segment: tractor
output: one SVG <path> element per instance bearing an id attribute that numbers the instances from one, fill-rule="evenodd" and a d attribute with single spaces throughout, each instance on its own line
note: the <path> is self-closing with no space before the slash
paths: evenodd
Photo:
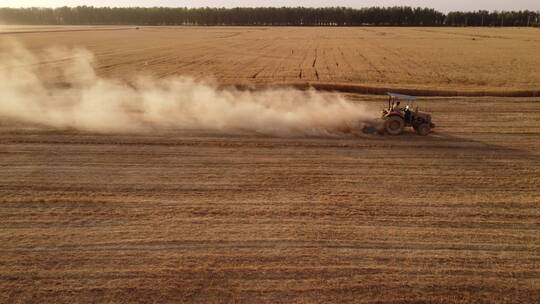
<path id="1" fill-rule="evenodd" d="M 393 93 L 386 93 L 389 97 L 388 102 L 388 108 L 383 110 L 382 114 L 382 118 L 384 122 L 384 132 L 390 135 L 398 135 L 402 133 L 405 127 L 412 127 L 419 135 L 424 136 L 428 135 L 435 126 L 429 113 L 420 112 L 417 107 L 413 110 L 412 102 L 416 100 L 417 97 Z M 407 105 L 403 107 L 400 101 L 406 101 Z"/>

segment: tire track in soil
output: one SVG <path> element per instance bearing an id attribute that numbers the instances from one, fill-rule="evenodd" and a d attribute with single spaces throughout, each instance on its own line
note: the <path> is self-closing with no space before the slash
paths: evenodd
<path id="1" fill-rule="evenodd" d="M 263 44 L 260 48 L 256 48 L 254 52 L 254 54 L 258 54 L 263 53 L 263 51 L 273 45 L 271 42 L 266 43 L 268 44 Z M 259 74 L 263 72 L 267 69 L 267 66 L 263 66 L 262 68 L 253 74 L 251 78 L 254 79 L 256 79 Z M 253 60 L 250 61 L 250 64 L 246 64 L 249 66 L 251 64 L 255 63 L 255 64 L 259 62 L 259 56 L 257 55 L 258 56 L 254 56 Z"/>
<path id="2" fill-rule="evenodd" d="M 379 76 L 381 80 L 383 80 L 387 79 L 387 77 L 382 71 L 378 69 L 376 65 L 364 55 L 362 54 L 360 50 L 357 51 L 358 56 L 364 60 L 372 70 L 376 72 Z"/>
<path id="3" fill-rule="evenodd" d="M 352 71 L 348 74 L 355 74 L 360 75 L 360 74 L 357 69 L 353 66 L 351 64 L 344 54 L 344 52 L 341 47 L 338 47 L 338 50 L 340 54 L 343 61 L 347 67 L 348 68 L 344 70 Z M 346 80 L 348 81 L 352 81 L 352 78 L 347 76 L 346 75 Z"/>
<path id="4" fill-rule="evenodd" d="M 320 79 L 318 71 L 316 67 L 317 62 L 318 58 L 318 46 L 315 49 L 315 54 L 314 59 L 312 65 L 313 70 L 314 68 L 314 73 L 318 82 Z M 318 45 L 320 44 L 316 44 Z"/>
<path id="5" fill-rule="evenodd" d="M 309 46 L 310 42 L 309 40 L 305 41 L 304 47 L 301 49 L 304 50 L 304 54 L 301 61 L 299 65 L 300 72 L 299 73 L 299 78 L 302 79 L 303 79 L 304 73 L 303 67 L 307 59 L 307 58 L 310 48 Z"/>
<path id="6" fill-rule="evenodd" d="M 284 65 L 282 64 L 290 58 L 290 57 L 286 55 L 284 56 L 278 56 L 279 59 L 275 65 L 275 69 L 274 69 L 271 77 L 273 78 L 271 79 L 279 79 L 278 76 Z M 284 73 L 286 74 L 280 77 L 282 77 L 281 81 L 285 81 L 287 76 L 287 73 Z M 286 68 L 282 70 L 287 72 L 287 68 Z M 276 46 L 276 49 L 279 49 L 279 46 Z"/>
<path id="7" fill-rule="evenodd" d="M 324 67 L 327 72 L 327 78 L 332 79 L 333 77 L 333 73 L 331 73 L 332 71 L 330 67 L 332 65 L 331 63 L 333 62 L 333 65 L 339 66 L 339 65 L 336 61 L 333 55 L 331 56 L 333 59 L 334 60 L 330 61 L 327 55 L 327 49 L 323 49 L 323 52 L 322 57 L 325 63 Z M 332 53 L 332 49 L 330 49 L 330 53 Z"/>

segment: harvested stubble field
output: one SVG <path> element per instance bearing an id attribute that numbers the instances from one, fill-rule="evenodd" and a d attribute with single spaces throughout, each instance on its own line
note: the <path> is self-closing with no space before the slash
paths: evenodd
<path id="1" fill-rule="evenodd" d="M 540 299 L 540 189 L 540 100 L 536 99 L 429 99 L 424 105 L 435 112 L 440 127 L 433 136 L 422 138 L 410 133 L 398 138 L 367 136 L 347 138 L 279 138 L 244 134 L 228 135 L 199 132 L 178 132 L 156 135 L 108 135 L 26 128 L 4 123 L 0 132 L 1 170 L 0 193 L 1 241 L 0 284 L 2 302 L 124 302 L 128 301 L 247 302 L 436 302 L 537 303 Z M 350 96 L 356 99 L 377 99 L 370 96 Z M 385 104 L 380 98 L 373 106 Z"/>
<path id="2" fill-rule="evenodd" d="M 97 69 L 100 75 L 112 77 L 130 78 L 135 73 L 144 73 L 159 77 L 178 75 L 202 78 L 213 77 L 221 83 L 233 84 L 312 83 L 339 84 L 358 84 L 364 87 L 444 91 L 449 92 L 497 92 L 502 93 L 535 91 L 538 97 L 540 84 L 540 54 L 540 28 L 383 28 L 377 27 L 337 28 L 201 27 L 143 27 L 139 29 L 123 27 L 114 28 L 108 27 L 24 27 L 8 26 L 0 29 L 0 37 L 15 37 L 31 49 L 38 49 L 52 45 L 74 46 L 83 47 L 95 54 L 99 63 Z M 47 69 L 62 65 L 64 61 L 47 62 Z"/>
<path id="3" fill-rule="evenodd" d="M 59 129 L 1 118 L 0 122 L 0 302 L 188 302 L 211 303 L 235 302 L 374 303 L 539 303 L 540 299 L 540 98 L 432 97 L 419 100 L 422 109 L 432 111 L 438 129 L 429 137 L 419 137 L 409 132 L 399 137 L 371 135 L 344 135 L 340 137 L 285 137 L 262 135 L 247 131 L 227 132 L 164 130 L 154 133 L 98 133 Z M 147 29 L 156 41 L 142 45 L 132 41 L 141 31 L 17 34 L 35 49 L 53 44 L 44 37 L 54 37 L 55 43 L 82 44 L 89 49 L 110 48 L 110 57 L 96 49 L 98 72 L 108 76 L 118 76 L 143 67 L 130 60 L 107 68 L 107 61 L 133 57 L 143 61 L 158 57 L 136 49 L 152 48 L 156 54 L 175 53 L 169 46 L 182 44 L 170 36 L 174 29 Z M 241 51 L 254 45 L 236 46 L 218 41 L 216 32 L 249 32 L 236 28 L 176 30 L 197 33 L 191 36 L 211 49 L 212 42 L 223 50 L 202 57 L 214 70 L 196 59 L 192 67 L 155 62 L 145 71 L 185 74 L 200 68 L 201 77 L 213 72 L 219 80 L 228 81 L 235 69 L 240 80 L 274 82 L 275 72 L 263 80 L 249 77 L 247 60 L 258 61 L 240 54 L 227 64 L 221 56 L 226 48 Z M 347 99 L 376 110 L 386 105 L 383 97 L 348 94 Z M 316 40 L 315 36 L 334 29 L 267 29 L 265 33 L 284 31 L 312 33 L 312 42 L 324 45 L 329 38 Z M 495 36 L 525 37 L 529 30 L 487 30 Z M 344 33 L 379 31 L 403 34 L 415 29 L 367 29 L 342 29 Z M 538 88 L 538 78 L 526 87 L 514 77 L 508 87 Z M 491 79 L 506 79 L 519 75 L 499 72 L 490 74 Z M 267 68 L 282 71 L 273 59 L 261 58 Z M 538 61 L 538 54 L 516 58 L 521 62 Z M 403 85 L 412 85 L 414 77 L 402 76 Z M 466 67 L 467 58 L 454 57 L 454 61 Z M 443 29 L 439 32 L 468 32 L 464 29 Z M 493 56 L 494 65 L 506 62 Z M 508 49 L 516 47 L 514 42 L 505 42 Z M 524 73 L 538 68 L 523 66 Z M 257 34 L 263 43 L 266 34 Z M 430 69 L 423 66 L 424 78 Z"/>

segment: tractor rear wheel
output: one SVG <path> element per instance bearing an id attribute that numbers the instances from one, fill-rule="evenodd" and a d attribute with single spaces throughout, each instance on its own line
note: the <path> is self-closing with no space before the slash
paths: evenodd
<path id="1" fill-rule="evenodd" d="M 397 116 L 392 116 L 388 118 L 387 119 L 384 126 L 386 132 L 391 135 L 398 135 L 402 133 L 404 128 L 404 121 L 401 117 Z"/>
<path id="2" fill-rule="evenodd" d="M 419 135 L 423 136 L 427 136 L 431 131 L 431 128 L 429 124 L 425 123 L 424 124 L 420 124 L 417 128 L 416 126 L 416 131 Z"/>

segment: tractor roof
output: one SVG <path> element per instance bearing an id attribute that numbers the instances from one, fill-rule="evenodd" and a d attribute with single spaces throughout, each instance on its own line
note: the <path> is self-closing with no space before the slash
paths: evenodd
<path id="1" fill-rule="evenodd" d="M 388 92 L 386 94 L 391 97 L 404 100 L 416 100 L 416 97 L 407 95 L 400 94 Z"/>

